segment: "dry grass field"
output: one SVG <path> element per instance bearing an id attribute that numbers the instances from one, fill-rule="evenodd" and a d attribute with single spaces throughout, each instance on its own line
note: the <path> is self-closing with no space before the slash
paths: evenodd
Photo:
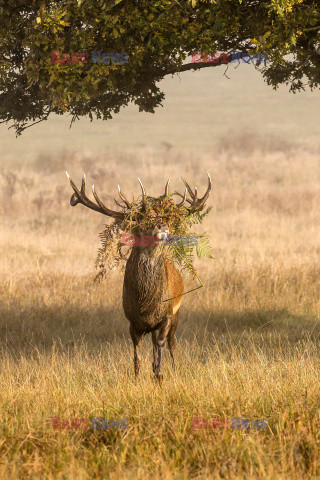
<path id="1" fill-rule="evenodd" d="M 320 479 L 320 293 L 320 151 L 303 144 L 285 142 L 275 137 L 253 135 L 245 139 L 225 137 L 208 153 L 172 148 L 116 151 L 98 156 L 87 152 L 73 151 L 39 157 L 28 164 L 16 162 L 3 168 L 0 178 L 0 276 L 0 430 L 0 478 L 7 479 L 174 479 Z M 122 273 L 113 271 L 101 284 L 93 284 L 95 259 L 99 245 L 98 234 L 104 227 L 105 217 L 79 206 L 70 208 L 69 199 L 72 192 L 64 173 L 66 168 L 78 184 L 84 170 L 106 204 L 113 207 L 118 182 L 127 196 L 140 194 L 137 176 L 142 178 L 148 194 L 155 196 L 162 194 L 166 179 L 172 176 L 173 188 L 182 190 L 181 174 L 194 185 L 205 188 L 207 170 L 214 179 L 214 192 L 209 203 L 213 208 L 203 225 L 210 235 L 215 257 L 195 263 L 205 287 L 184 297 L 177 334 L 177 373 L 172 372 L 169 355 L 165 352 L 164 382 L 160 387 L 152 378 L 150 336 L 144 339 L 142 372 L 137 382 L 133 375 L 132 347 L 121 303 Z M 48 417 L 85 418 L 100 417 L 107 418 L 128 418 L 129 428 L 122 430 L 54 430 L 48 421 Z M 211 419 L 237 417 L 268 420 L 267 430 L 191 429 L 191 420 L 194 415 Z"/>

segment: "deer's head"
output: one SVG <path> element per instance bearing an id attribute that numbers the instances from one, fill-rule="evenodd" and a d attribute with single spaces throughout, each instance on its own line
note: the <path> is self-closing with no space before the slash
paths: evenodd
<path id="1" fill-rule="evenodd" d="M 83 176 L 81 188 L 78 189 L 66 171 L 69 180 L 74 192 L 70 200 L 71 207 L 80 203 L 93 210 L 113 218 L 121 230 L 129 232 L 139 237 L 148 237 L 160 240 L 169 234 L 173 235 L 176 233 L 172 219 L 175 215 L 186 215 L 191 211 L 201 210 L 210 194 L 212 186 L 210 176 L 208 172 L 208 186 L 204 196 L 198 199 L 198 191 L 196 186 L 194 192 L 184 179 L 182 179 L 186 187 L 183 195 L 177 192 L 173 194 L 182 197 L 181 203 L 175 203 L 169 193 L 169 188 L 170 178 L 166 184 L 164 194 L 159 197 L 153 197 L 147 196 L 145 189 L 140 179 L 138 179 L 141 187 L 141 201 L 137 203 L 130 202 L 121 191 L 118 184 L 118 193 L 123 205 L 116 200 L 114 201 L 123 211 L 114 211 L 105 206 L 97 194 L 92 184 L 92 190 L 96 203 L 90 200 L 85 193 L 86 181 L 85 175 Z M 160 243 L 155 241 L 148 243 L 144 246 L 155 246 Z M 190 199 L 186 198 L 189 192 Z"/>

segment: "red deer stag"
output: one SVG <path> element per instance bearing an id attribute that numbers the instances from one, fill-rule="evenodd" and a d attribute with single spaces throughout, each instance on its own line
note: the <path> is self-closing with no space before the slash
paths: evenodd
<path id="1" fill-rule="evenodd" d="M 134 364 L 135 376 L 139 374 L 142 349 L 142 337 L 147 333 L 152 333 L 153 351 L 153 372 L 160 381 L 162 377 L 161 369 L 162 349 L 166 340 L 172 360 L 175 369 L 174 352 L 175 341 L 174 336 L 178 323 L 178 314 L 182 299 L 184 288 L 182 277 L 171 261 L 166 258 L 163 251 L 165 247 L 159 243 L 151 242 L 145 246 L 134 245 L 126 265 L 123 288 L 123 306 L 125 314 L 130 323 L 130 333 L 134 347 Z M 93 185 L 92 189 L 97 205 L 87 197 L 85 191 L 85 175 L 80 190 L 76 186 L 67 173 L 67 175 L 74 192 L 70 200 L 71 207 L 80 203 L 91 209 L 118 220 L 123 220 L 125 213 L 111 210 L 104 205 L 98 196 Z M 184 195 L 177 193 L 183 200 L 176 206 L 181 207 L 185 205 L 186 201 L 191 205 L 187 208 L 198 209 L 204 205 L 211 191 L 211 179 L 208 173 L 208 188 L 203 198 L 198 198 L 197 187 L 194 192 L 183 178 L 186 188 Z M 158 219 L 154 225 L 153 229 L 146 231 L 139 231 L 138 236 L 148 235 L 160 239 L 170 233 L 167 225 L 160 224 Z M 145 190 L 139 178 L 142 193 L 141 212 L 143 214 L 147 198 Z M 131 205 L 118 186 L 119 196 L 129 210 Z M 169 179 L 165 188 L 164 197 L 169 195 Z M 188 190 L 191 200 L 187 199 Z"/>

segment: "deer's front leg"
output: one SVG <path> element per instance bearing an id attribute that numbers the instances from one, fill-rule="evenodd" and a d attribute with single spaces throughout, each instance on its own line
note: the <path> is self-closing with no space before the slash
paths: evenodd
<path id="1" fill-rule="evenodd" d="M 139 373 L 140 369 L 141 358 L 142 350 L 142 334 L 136 331 L 132 324 L 130 324 L 130 334 L 133 342 L 134 348 L 134 366 L 135 376 L 137 377 Z"/>
<path id="2" fill-rule="evenodd" d="M 161 381 L 163 375 L 162 374 L 162 350 L 165 344 L 167 336 L 170 330 L 171 326 L 171 319 L 169 316 L 164 322 L 161 326 L 159 332 L 158 338 L 157 339 L 158 353 L 158 357 L 155 372 L 155 374 L 159 381 Z"/>
<path id="3" fill-rule="evenodd" d="M 175 332 L 177 328 L 178 320 L 178 313 L 176 313 L 171 327 L 167 337 L 168 346 L 172 361 L 173 372 L 174 370 L 175 372 L 175 361 L 174 357 L 175 343 L 175 337 L 174 339 Z"/>

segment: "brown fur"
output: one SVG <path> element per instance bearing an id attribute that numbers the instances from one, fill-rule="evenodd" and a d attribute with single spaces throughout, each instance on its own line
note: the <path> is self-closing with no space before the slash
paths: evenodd
<path id="1" fill-rule="evenodd" d="M 151 332 L 154 350 L 153 371 L 157 377 L 161 379 L 161 351 L 166 338 L 174 367 L 174 336 L 178 323 L 178 312 L 182 299 L 181 295 L 184 289 L 182 277 L 171 261 L 165 258 L 162 247 L 158 245 L 144 247 L 134 246 L 126 266 L 123 289 L 123 306 L 125 314 L 130 322 L 130 332 L 134 346 L 134 359 L 135 375 L 139 373 L 141 357 L 141 342 L 143 335 Z M 159 331 L 158 338 L 155 332 Z"/>

